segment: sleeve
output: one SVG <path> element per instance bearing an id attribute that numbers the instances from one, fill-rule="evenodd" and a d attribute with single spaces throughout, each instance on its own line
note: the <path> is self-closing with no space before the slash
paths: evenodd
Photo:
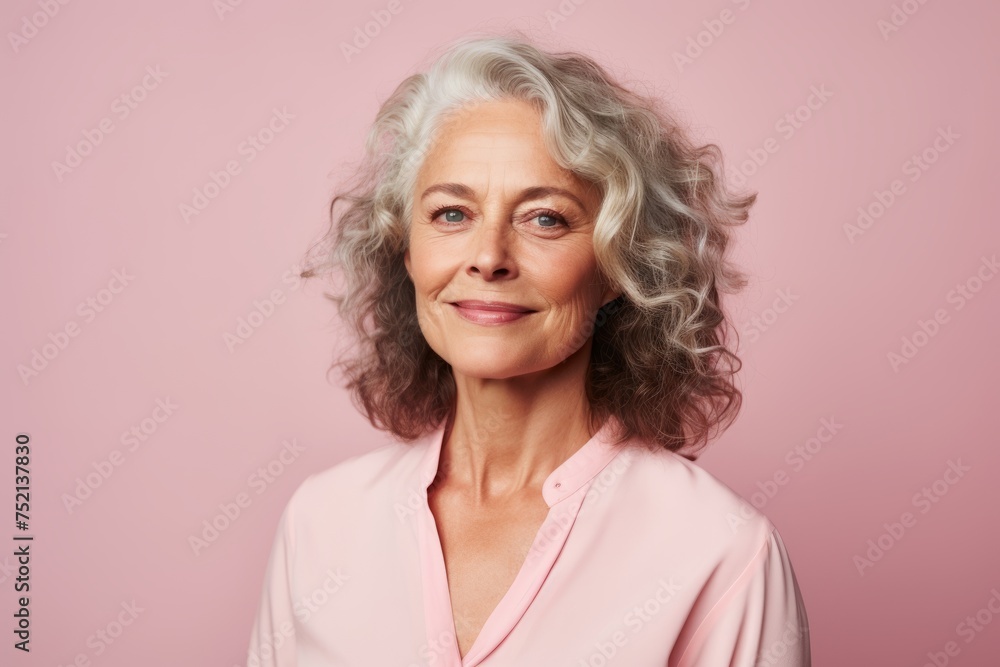
<path id="1" fill-rule="evenodd" d="M 289 568 L 294 561 L 295 542 L 293 529 L 294 521 L 293 501 L 297 493 L 288 502 L 279 520 L 266 568 L 256 617 L 252 628 L 247 659 L 247 667 L 297 667 L 295 625 L 291 595 L 292 574 Z"/>
<path id="2" fill-rule="evenodd" d="M 808 621 L 804 604 L 789 557 L 779 533 L 772 527 L 766 539 L 746 568 L 712 608 L 693 635 L 677 662 L 670 662 L 670 667 L 792 667 L 811 667 L 811 656 Z"/>

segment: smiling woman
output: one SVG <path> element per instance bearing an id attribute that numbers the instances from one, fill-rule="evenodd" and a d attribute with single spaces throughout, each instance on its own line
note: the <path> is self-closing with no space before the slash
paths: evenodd
<path id="1" fill-rule="evenodd" d="M 539 113 L 527 102 L 510 99 L 469 105 L 442 127 L 420 170 L 415 190 L 418 194 L 404 262 L 415 289 L 417 313 L 421 331 L 431 349 L 448 362 L 458 382 L 468 378 L 509 379 L 545 371 L 565 360 L 569 337 L 593 321 L 598 309 L 619 295 L 600 278 L 593 242 L 594 219 L 601 202 L 599 190 L 560 166 L 546 151 Z M 574 352 L 584 363 L 589 352 L 589 343 Z M 498 384 L 476 382 L 481 388 Z"/>
<path id="2" fill-rule="evenodd" d="M 714 431 L 727 427 L 739 410 L 741 394 L 732 383 L 740 361 L 727 347 L 721 293 L 742 289 L 746 278 L 725 259 L 730 227 L 746 220 L 755 195 L 732 195 L 724 186 L 719 148 L 694 145 L 660 102 L 628 91 L 592 60 L 578 53 L 546 53 L 522 37 L 490 36 L 459 39 L 426 70 L 403 81 L 378 112 L 356 184 L 332 199 L 330 232 L 306 278 L 338 268 L 344 291 L 330 295 L 362 345 L 338 361 L 350 392 L 371 423 L 397 440 L 309 476 L 292 495 L 278 525 L 251 639 L 248 666 L 391 665 L 616 665 L 687 667 L 811 664 L 806 609 L 784 543 L 770 520 L 693 462 Z"/>

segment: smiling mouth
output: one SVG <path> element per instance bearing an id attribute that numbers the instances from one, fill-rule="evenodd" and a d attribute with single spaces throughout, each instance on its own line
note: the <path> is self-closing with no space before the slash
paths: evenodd
<path id="1" fill-rule="evenodd" d="M 506 302 L 492 301 L 468 300 L 462 300 L 450 303 L 458 307 L 473 310 L 493 311 L 500 312 L 527 313 L 534 312 L 533 310 L 519 305 Z"/>
<path id="2" fill-rule="evenodd" d="M 503 302 L 459 301 L 449 303 L 462 318 L 473 323 L 484 325 L 494 325 L 510 323 L 521 319 L 537 311 L 513 304 Z"/>

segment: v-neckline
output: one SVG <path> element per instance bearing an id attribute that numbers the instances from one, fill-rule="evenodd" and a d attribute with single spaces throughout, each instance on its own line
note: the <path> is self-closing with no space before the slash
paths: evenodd
<path id="1" fill-rule="evenodd" d="M 466 655 L 461 657 L 442 543 L 436 520 L 428 502 L 427 489 L 434 480 L 444 436 L 443 424 L 430 438 L 429 447 L 421 472 L 422 506 L 417 513 L 428 649 L 433 654 L 429 663 L 452 667 L 474 667 L 484 660 L 514 628 L 539 590 L 563 547 L 582 504 L 591 479 L 621 451 L 611 446 L 606 437 L 608 426 L 607 422 L 582 446 L 550 474 L 543 486 L 543 496 L 549 509 L 534 538 L 531 546 L 512 583 L 487 618 Z"/>
<path id="2" fill-rule="evenodd" d="M 523 602 L 532 574 L 541 574 L 537 569 L 544 568 L 546 575 L 552 564 L 547 567 L 542 562 L 537 562 L 539 553 L 536 549 L 540 536 L 556 511 L 561 511 L 558 506 L 549 507 L 546 515 L 535 534 L 528 552 L 520 564 L 517 574 L 480 629 L 465 656 L 461 656 L 461 649 L 458 643 L 458 632 L 451 597 L 451 588 L 447 572 L 447 564 L 436 519 L 428 503 L 427 510 L 434 524 L 432 545 L 433 555 L 443 570 L 447 603 L 447 615 L 450 620 L 450 629 L 454 639 L 455 652 L 459 660 L 458 664 L 467 667 L 471 662 L 471 658 L 486 640 L 481 641 L 481 637 L 491 628 L 491 620 L 495 626 L 499 621 L 494 620 L 498 615 L 498 610 L 515 609 L 517 616 L 509 626 L 491 647 L 485 648 L 486 654 L 492 651 L 513 627 L 528 605 L 518 611 L 511 597 Z"/>

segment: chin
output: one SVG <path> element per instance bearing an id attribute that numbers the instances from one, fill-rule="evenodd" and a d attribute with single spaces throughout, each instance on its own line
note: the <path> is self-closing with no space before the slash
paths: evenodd
<path id="1" fill-rule="evenodd" d="M 481 341 L 475 342 L 470 341 L 458 355 L 450 355 L 452 359 L 446 359 L 451 366 L 454 373 L 469 377 L 484 379 L 505 379 L 527 374 L 545 369 L 544 364 L 530 363 L 526 360 L 514 357 L 509 347 L 504 345 L 494 346 L 485 344 Z"/>
<path id="2" fill-rule="evenodd" d="M 512 364 L 510 359 L 501 356 L 493 359 L 487 358 L 468 359 L 464 358 L 450 364 L 454 373 L 473 378 L 486 379 L 505 379 L 529 372 L 518 365 Z"/>
<path id="3" fill-rule="evenodd" d="M 550 369 L 558 365 L 560 360 L 555 359 L 550 362 L 529 357 L 514 358 L 510 351 L 509 346 L 488 350 L 480 348 L 477 353 L 470 353 L 468 348 L 459 355 L 452 355 L 452 359 L 445 359 L 451 367 L 454 373 L 474 378 L 497 380 L 503 380 Z"/>

